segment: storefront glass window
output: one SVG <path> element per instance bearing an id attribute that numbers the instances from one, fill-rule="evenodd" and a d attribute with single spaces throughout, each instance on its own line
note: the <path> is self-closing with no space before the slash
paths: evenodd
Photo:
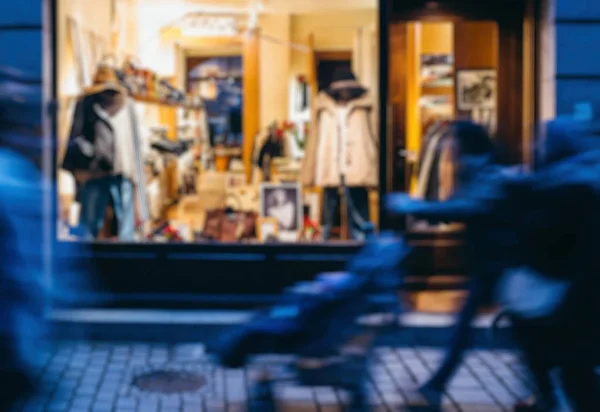
<path id="1" fill-rule="evenodd" d="M 343 0 L 313 1 L 295 2 L 274 0 L 266 7 L 231 6 L 221 7 L 213 1 L 138 0 L 58 0 L 57 83 L 59 104 L 59 240 L 133 242 L 313 243 L 363 241 L 369 221 L 378 226 L 379 164 L 378 52 L 377 0 L 363 1 L 353 9 Z"/>

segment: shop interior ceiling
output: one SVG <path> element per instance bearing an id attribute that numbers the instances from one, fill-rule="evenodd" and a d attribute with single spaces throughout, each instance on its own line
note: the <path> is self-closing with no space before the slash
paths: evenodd
<path id="1" fill-rule="evenodd" d="M 371 9 L 377 7 L 377 0 L 279 0 L 185 0 L 190 3 L 233 9 L 256 9 L 261 12 L 270 13 L 296 13 L 294 14 L 351 9 Z"/>
<path id="2" fill-rule="evenodd" d="M 372 9 L 377 7 L 377 0 L 320 0 L 169 0 L 170 5 L 174 2 L 184 3 L 189 7 L 187 12 L 167 27 L 162 29 L 175 28 L 188 24 L 192 20 L 212 16 L 236 16 L 236 27 L 239 34 L 247 34 L 258 27 L 258 14 L 302 14 L 316 12 L 337 11 L 351 9 Z M 310 52 L 311 50 L 304 45 L 284 42 L 274 37 L 261 34 L 262 38 L 267 41 L 284 44 L 299 51 Z M 165 0 L 140 0 L 146 3 L 164 3 Z"/>
<path id="3" fill-rule="evenodd" d="M 146 4 L 182 4 L 196 5 L 208 11 L 220 12 L 243 13 L 252 10 L 256 10 L 262 13 L 280 13 L 301 14 L 317 12 L 337 11 L 351 9 L 372 9 L 378 7 L 378 0 L 136 0 Z"/>
<path id="4" fill-rule="evenodd" d="M 235 29 L 236 33 L 243 36 L 252 33 L 258 26 L 258 15 L 263 14 L 305 14 L 309 13 L 339 11 L 353 9 L 375 9 L 378 5 L 378 0 L 238 0 L 132 0 L 147 4 L 159 4 L 164 5 L 166 1 L 171 6 L 182 5 L 186 11 L 179 17 L 167 25 L 162 27 L 162 30 L 181 29 L 190 25 L 190 20 L 201 19 L 196 24 L 202 25 L 205 17 L 235 17 Z M 299 44 L 283 41 L 277 38 L 260 33 L 258 34 L 263 40 L 283 45 L 305 53 L 309 53 L 313 51 L 304 44 Z"/>

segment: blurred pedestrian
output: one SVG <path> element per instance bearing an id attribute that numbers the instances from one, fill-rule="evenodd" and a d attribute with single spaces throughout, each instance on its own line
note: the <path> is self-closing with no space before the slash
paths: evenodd
<path id="1" fill-rule="evenodd" d="M 460 222 L 465 224 L 465 245 L 467 252 L 468 272 L 472 278 L 466 301 L 460 312 L 444 361 L 433 377 L 419 389 L 431 404 L 439 404 L 449 382 L 459 366 L 465 351 L 469 346 L 471 338 L 471 325 L 481 305 L 491 297 L 494 284 L 501 272 L 500 268 L 504 267 L 509 256 L 506 250 L 514 240 L 507 224 L 511 214 L 511 205 L 507 204 L 499 208 L 497 203 L 506 199 L 503 193 L 504 172 L 497 162 L 497 155 L 495 147 L 484 128 L 471 122 L 456 122 L 451 128 L 456 174 L 455 193 L 445 202 L 429 202 L 413 199 L 403 194 L 394 194 L 387 198 L 387 210 L 393 213 L 407 215 L 435 222 Z M 491 213 L 492 210 L 502 210 L 502 213 Z"/>
<path id="2" fill-rule="evenodd" d="M 88 285 L 87 273 L 74 269 L 77 265 L 76 260 L 82 254 L 74 253 L 75 247 L 59 247 L 51 236 L 51 203 L 55 198 L 50 177 L 42 174 L 44 143 L 42 131 L 42 89 L 40 80 L 29 78 L 24 74 L 11 69 L 0 68 L 0 383 L 0 411 L 7 411 L 17 402 L 31 397 L 40 389 L 38 375 L 48 336 L 45 319 L 51 303 L 65 304 Z M 61 274 L 51 282 L 47 270 L 52 256 Z"/>
<path id="3" fill-rule="evenodd" d="M 489 291 L 497 284 L 496 280 L 502 275 L 503 299 L 512 313 L 515 333 L 538 389 L 537 403 L 526 407 L 533 411 L 551 411 L 558 403 L 549 370 L 558 367 L 562 373 L 562 382 L 567 395 L 578 411 L 600 411 L 598 380 L 594 375 L 595 353 L 600 340 L 597 327 L 590 323 L 600 312 L 598 295 L 598 263 L 594 260 L 600 234 L 600 217 L 597 212 L 600 208 L 600 151 L 591 147 L 590 140 L 584 141 L 581 127 L 571 122 L 558 120 L 548 124 L 547 136 L 540 148 L 538 168 L 533 175 L 512 177 L 490 172 L 497 169 L 489 165 L 470 175 L 475 179 L 459 179 L 459 189 L 451 199 L 442 203 L 423 202 L 396 195 L 387 200 L 391 211 L 434 220 L 456 220 L 466 223 L 466 243 L 473 282 L 467 302 L 461 313 L 450 349 L 441 368 L 420 390 L 431 402 L 438 403 L 468 344 L 469 328 L 483 297 L 482 286 Z M 461 168 L 470 163 L 463 149 Z M 457 134 L 458 147 L 465 135 Z M 524 284 L 528 284 L 527 295 L 523 295 Z"/>
<path id="4" fill-rule="evenodd" d="M 46 295 L 47 284 L 43 274 L 43 208 L 44 204 L 43 183 L 40 167 L 42 158 L 41 109 L 41 85 L 34 80 L 28 80 L 23 74 L 7 69 L 0 69 L 0 76 L 0 376 L 0 410 L 7 410 L 15 401 L 30 396 L 36 388 L 34 372 L 38 365 L 43 333 L 43 316 L 47 304 Z"/>
<path id="5" fill-rule="evenodd" d="M 512 319 L 514 331 L 538 390 L 537 403 L 529 405 L 519 405 L 518 411 L 549 411 L 559 406 L 559 401 L 550 371 L 557 369 L 565 393 L 577 411 L 600 411 L 600 385 L 594 369 L 598 361 L 598 349 L 600 345 L 600 328 L 594 324 L 600 313 L 600 283 L 598 275 L 600 267 L 596 257 L 600 239 L 600 184 L 600 146 L 580 123 L 565 119 L 558 119 L 547 124 L 545 138 L 539 146 L 535 174 L 523 183 L 520 197 L 522 204 L 521 213 L 515 217 L 521 248 L 521 265 L 506 273 L 502 282 L 501 298 Z M 525 287 L 530 292 L 522 294 Z"/>

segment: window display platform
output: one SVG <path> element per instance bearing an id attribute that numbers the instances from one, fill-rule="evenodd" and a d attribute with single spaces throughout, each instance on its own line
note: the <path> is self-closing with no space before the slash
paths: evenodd
<path id="1" fill-rule="evenodd" d="M 78 305 L 82 307 L 96 306 L 107 307 L 243 308 L 262 306 L 268 303 L 286 287 L 299 281 L 310 279 L 321 272 L 333 272 L 343 270 L 348 259 L 360 249 L 359 243 L 302 244 L 205 244 L 109 243 L 97 242 L 89 245 L 85 257 L 91 258 L 93 267 L 96 272 L 97 288 L 102 297 L 82 297 Z M 434 237 L 430 235 L 415 234 L 410 236 L 410 241 L 414 245 L 409 288 L 428 289 L 437 287 L 426 281 L 431 275 L 453 277 L 464 273 L 464 262 L 461 255 L 461 242 L 456 234 L 441 234 Z M 442 284 L 444 288 L 460 288 L 464 286 L 450 282 Z"/>

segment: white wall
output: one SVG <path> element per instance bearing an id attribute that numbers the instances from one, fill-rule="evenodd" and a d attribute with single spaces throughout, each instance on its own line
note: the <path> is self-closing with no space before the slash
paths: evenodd
<path id="1" fill-rule="evenodd" d="M 198 9 L 198 7 L 189 4 L 172 1 L 160 4 L 152 3 L 139 3 L 137 8 L 138 28 L 138 55 L 142 64 L 151 68 L 161 76 L 171 77 L 175 75 L 177 70 L 176 63 L 176 54 L 174 43 L 170 41 L 166 42 L 161 39 L 161 31 L 176 26 L 185 14 Z"/>
<path id="2" fill-rule="evenodd" d="M 260 122 L 261 128 L 265 128 L 274 121 L 282 122 L 288 119 L 289 85 L 291 75 L 290 71 L 292 51 L 287 44 L 281 44 L 263 38 L 260 42 L 260 60 L 259 64 L 260 86 Z M 291 39 L 291 15 L 270 14 L 260 17 L 260 23 L 261 33 L 266 36 L 273 37 L 284 43 L 289 43 Z"/>

